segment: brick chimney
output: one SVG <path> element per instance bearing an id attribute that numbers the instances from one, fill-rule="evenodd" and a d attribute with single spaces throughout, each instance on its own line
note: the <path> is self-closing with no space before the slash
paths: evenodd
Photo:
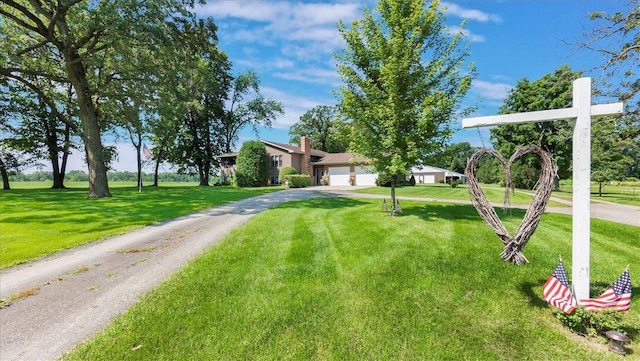
<path id="1" fill-rule="evenodd" d="M 302 150 L 304 153 L 304 157 L 301 166 L 301 173 L 311 175 L 311 160 L 310 145 L 310 141 L 308 137 L 304 136 L 302 136 L 300 141 L 300 145 Z"/>

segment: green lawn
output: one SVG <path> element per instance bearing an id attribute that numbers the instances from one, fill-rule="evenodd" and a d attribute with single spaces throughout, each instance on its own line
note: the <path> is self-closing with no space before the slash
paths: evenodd
<path id="1" fill-rule="evenodd" d="M 47 183 L 33 182 L 13 182 L 12 190 L 0 191 L 0 268 L 4 268 L 105 237 L 126 232 L 139 227 L 174 218 L 228 202 L 282 189 L 277 187 L 269 188 L 242 189 L 227 187 L 198 187 L 195 183 L 175 184 L 158 187 L 143 187 L 142 193 L 133 185 L 115 183 L 110 186 L 113 197 L 93 200 L 85 198 L 89 189 L 83 183 L 70 185 L 83 187 L 58 190 L 35 188 L 33 183 L 42 188 Z"/>
<path id="2" fill-rule="evenodd" d="M 591 182 L 591 201 L 603 201 L 640 206 L 640 182 L 620 182 L 613 184 L 604 185 L 602 197 L 598 193 L 599 183 Z M 572 183 L 569 181 L 561 182 L 561 190 L 558 192 L 554 192 L 554 196 L 565 198 L 570 200 L 572 196 Z"/>
<path id="3" fill-rule="evenodd" d="M 487 228 L 471 205 L 403 201 L 404 215 L 394 218 L 381 211 L 378 200 L 340 198 L 309 200 L 285 204 L 257 215 L 140 301 L 102 333 L 64 358 L 68 360 L 621 360 L 620 356 L 607 351 L 605 345 L 587 341 L 568 332 L 554 316 L 554 311 L 542 298 L 542 285 L 557 265 L 557 254 L 562 254 L 571 279 L 571 217 L 547 213 L 524 251 L 531 263 L 520 268 L 500 261 L 502 246 L 496 235 Z M 592 224 L 592 292 L 599 295 L 631 263 L 632 273 L 640 262 L 639 228 L 593 219 Z M 640 286 L 634 286 L 632 310 L 624 315 L 631 325 L 640 325 Z M 640 354 L 638 342 L 639 326 L 632 330 L 634 355 Z M 519 220 L 509 217 L 505 223 L 512 232 Z M 512 215 L 522 217 L 524 211 L 515 210 Z"/>
<path id="4" fill-rule="evenodd" d="M 443 184 L 421 184 L 414 186 L 396 187 L 396 196 L 409 197 L 428 198 L 440 200 L 452 199 L 469 201 L 471 199 L 466 186 L 460 185 L 454 188 Z M 504 200 L 504 188 L 501 188 L 497 185 L 483 185 L 483 190 L 488 200 L 493 203 L 497 203 L 501 204 Z M 521 205 L 530 203 L 532 196 L 519 192 L 510 195 L 510 202 L 513 204 L 519 204 Z M 355 192 L 362 193 L 390 195 L 390 187 L 372 187 L 355 190 Z M 548 206 L 567 206 L 557 202 L 549 201 Z"/>

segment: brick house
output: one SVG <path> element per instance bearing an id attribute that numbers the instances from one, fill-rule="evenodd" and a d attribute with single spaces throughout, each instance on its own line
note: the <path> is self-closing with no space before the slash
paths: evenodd
<path id="1" fill-rule="evenodd" d="M 373 186 L 376 184 L 377 174 L 371 173 L 370 168 L 366 166 L 366 159 L 351 153 L 329 153 L 319 150 L 310 147 L 310 140 L 303 135 L 300 142 L 301 146 L 297 146 L 264 140 L 260 140 L 265 146 L 270 161 L 269 174 L 270 184 L 279 184 L 278 174 L 282 168 L 290 166 L 295 168 L 301 174 L 310 174 L 312 185 L 320 185 L 324 176 L 329 185 L 369 185 Z M 226 178 L 234 176 L 235 170 L 237 153 L 227 153 L 219 156 L 221 167 L 221 175 Z"/>

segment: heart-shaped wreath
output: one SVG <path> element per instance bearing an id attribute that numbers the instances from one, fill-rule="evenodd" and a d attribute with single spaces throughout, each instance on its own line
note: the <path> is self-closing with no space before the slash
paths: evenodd
<path id="1" fill-rule="evenodd" d="M 465 171 L 468 187 L 472 202 L 480 215 L 488 226 L 499 236 L 505 247 L 500 257 L 505 261 L 511 262 L 518 266 L 529 262 L 521 251 L 535 231 L 543 214 L 552 191 L 556 170 L 554 159 L 550 153 L 535 145 L 519 146 L 507 162 L 500 153 L 491 149 L 482 149 L 476 152 L 468 161 Z M 514 161 L 526 154 L 535 154 L 541 159 L 541 172 L 538 182 L 538 188 L 531 203 L 528 207 L 521 223 L 514 236 L 510 235 L 483 192 L 479 185 L 476 174 L 480 159 L 486 154 L 491 154 L 504 166 L 506 183 L 505 196 L 505 207 L 509 202 L 509 190 L 514 191 L 510 173 L 510 169 Z"/>

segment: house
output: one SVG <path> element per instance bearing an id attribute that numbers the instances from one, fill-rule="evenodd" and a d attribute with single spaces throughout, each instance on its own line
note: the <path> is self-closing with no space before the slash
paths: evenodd
<path id="1" fill-rule="evenodd" d="M 269 174 L 270 184 L 280 184 L 279 173 L 282 168 L 291 166 L 301 173 L 311 175 L 311 185 L 322 185 L 322 178 L 326 180 L 328 185 L 361 185 L 376 186 L 377 173 L 372 173 L 370 168 L 366 166 L 366 159 L 351 153 L 329 153 L 319 150 L 310 147 L 310 140 L 303 135 L 300 147 L 288 144 L 279 143 L 265 140 L 260 140 L 265 146 L 270 161 Z M 226 178 L 234 176 L 237 153 L 229 153 L 219 156 L 221 167 L 221 175 Z"/>
<path id="2" fill-rule="evenodd" d="M 438 183 L 447 183 L 453 180 L 458 180 L 462 182 L 462 183 L 466 183 L 466 176 L 463 174 L 445 169 L 436 167 L 428 166 L 419 166 L 411 168 L 411 174 L 415 177 L 416 183 L 420 184 L 421 183 L 429 184 Z"/>
<path id="3" fill-rule="evenodd" d="M 302 136 L 300 141 L 301 146 L 297 146 L 264 140 L 260 140 L 265 146 L 270 161 L 269 174 L 269 184 L 280 184 L 279 173 L 282 168 L 291 166 L 302 174 L 309 174 L 311 178 L 311 185 L 322 185 L 324 177 L 327 185 L 338 186 L 354 185 L 375 186 L 378 174 L 373 172 L 371 167 L 367 166 L 367 159 L 350 153 L 329 153 L 319 150 L 310 147 L 310 141 L 308 137 Z M 428 166 L 412 167 L 411 172 L 415 177 L 417 183 L 435 183 L 458 179 L 464 183 L 467 181 L 464 175 L 459 173 L 440 168 Z M 237 153 L 227 153 L 219 156 L 221 167 L 221 175 L 225 178 L 232 178 L 235 174 Z"/>

